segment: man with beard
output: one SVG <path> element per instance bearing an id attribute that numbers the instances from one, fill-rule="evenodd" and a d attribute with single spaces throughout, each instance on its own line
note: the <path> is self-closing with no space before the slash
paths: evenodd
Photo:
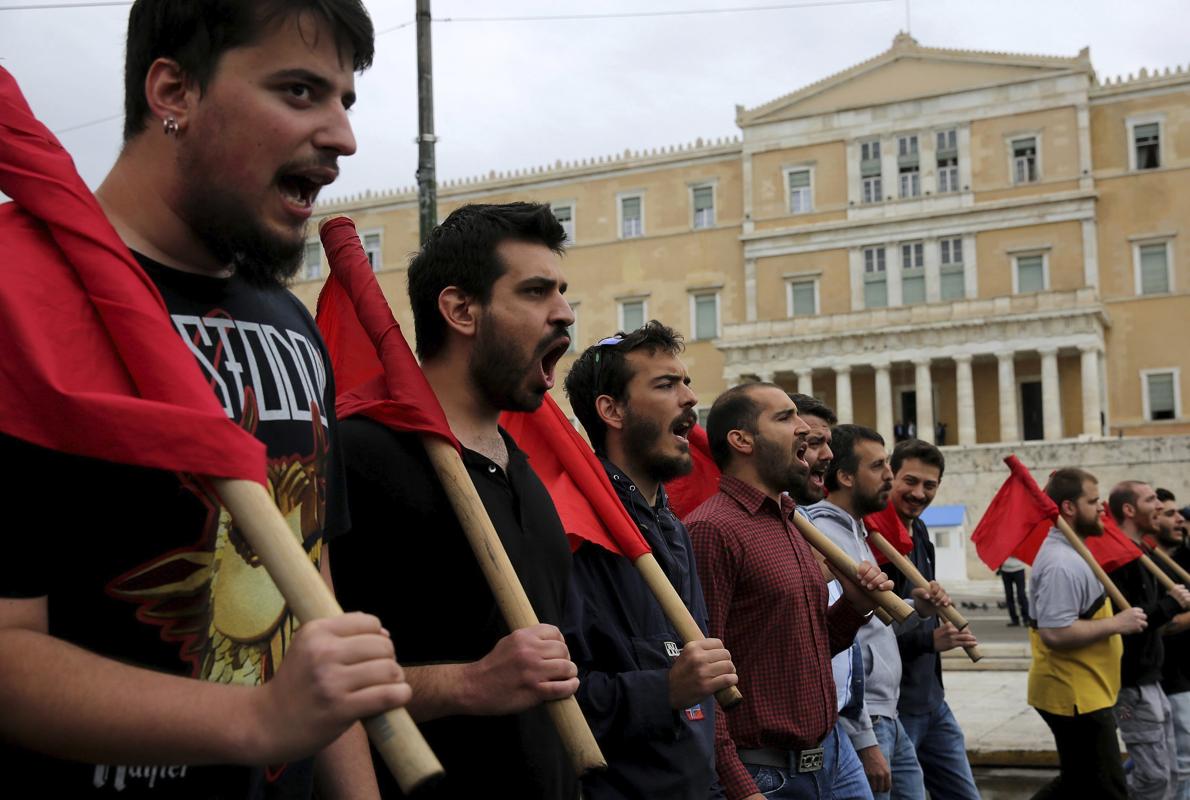
<path id="1" fill-rule="evenodd" d="M 683 644 L 637 569 L 627 559 L 588 542 L 575 551 L 564 632 L 581 679 L 578 699 L 608 761 L 608 771 L 590 775 L 582 781 L 585 798 L 663 798 L 698 800 L 723 796 L 715 772 L 714 742 L 715 704 L 712 693 L 738 682 L 729 654 L 717 638 Z M 653 320 L 634 332 L 612 336 L 587 349 L 575 362 L 565 380 L 566 393 L 624 507 L 641 531 L 662 569 L 705 634 L 706 610 L 688 532 L 669 508 L 663 483 L 690 472 L 693 466 L 687 435 L 698 419 L 693 408 L 698 403 L 680 355 L 684 342 L 673 330 Z"/>
<path id="2" fill-rule="evenodd" d="M 845 718 L 857 723 L 863 715 L 864 676 L 862 650 L 858 642 L 853 642 L 848 649 L 832 657 L 832 671 L 835 684 L 840 722 L 835 724 L 839 751 L 839 764 L 832 790 L 836 797 L 871 797 L 871 789 L 862 764 L 841 721 Z M 833 457 L 831 429 L 838 421 L 834 411 L 817 399 L 803 394 L 791 394 L 799 415 L 809 428 L 804 457 L 808 467 L 807 473 L 800 475 L 789 492 L 798 505 L 796 512 L 808 517 L 804 508 L 823 499 L 825 495 L 824 477 Z M 828 601 L 832 604 L 842 597 L 842 586 L 828 574 Z"/>
<path id="3" fill-rule="evenodd" d="M 805 479 L 808 468 L 804 458 L 808 430 L 786 392 L 772 383 L 749 383 L 729 389 L 716 400 L 708 416 L 707 435 L 713 458 L 722 472 L 719 491 L 686 517 L 708 606 L 710 634 L 723 640 L 739 670 L 742 704 L 716 719 L 716 764 L 727 798 L 829 798 L 839 769 L 837 732 L 837 698 L 829 658 L 848 649 L 859 627 L 871 616 L 874 606 L 868 591 L 891 588 L 891 582 L 871 562 L 861 562 L 852 576 L 833 572 L 843 586 L 845 599 L 828 607 L 826 585 L 814 554 L 792 521 L 795 505 L 785 491 Z"/>
<path id="4" fill-rule="evenodd" d="M 1163 629 L 1165 650 L 1161 684 L 1171 706 L 1177 754 L 1178 783 L 1174 796 L 1177 800 L 1190 799 L 1190 611 L 1181 612 Z M 1177 506 L 1174 493 L 1162 488 L 1156 488 L 1156 495 L 1161 504 L 1161 510 L 1157 517 L 1158 531 L 1155 538 L 1159 547 L 1183 569 L 1190 569 L 1190 553 L 1185 544 L 1183 527 L 1185 522 Z M 1153 559 L 1176 581 L 1180 579 L 1175 571 L 1160 559 Z"/>
<path id="5" fill-rule="evenodd" d="M 960 631 L 952 624 L 935 616 L 923 621 L 912 630 L 898 630 L 897 641 L 903 667 L 898 706 L 899 719 L 914 745 L 927 789 L 933 797 L 978 800 L 979 795 L 967 756 L 963 732 L 946 701 L 942 680 L 941 653 L 958 647 L 975 646 L 978 642 L 969 628 Z M 890 464 L 893 474 L 890 502 L 909 533 L 914 548 L 906 556 L 922 575 L 934 585 L 935 567 L 935 550 L 921 515 L 930 506 L 939 488 L 945 466 L 944 455 L 935 445 L 918 440 L 908 440 L 895 445 Z M 910 596 L 915 584 L 892 566 L 888 570 L 900 596 Z"/>
<path id="6" fill-rule="evenodd" d="M 1051 529 L 1034 559 L 1029 591 L 1033 601 L 1034 616 L 1030 631 L 1032 659 L 1028 680 L 1028 703 L 1035 708 L 1053 733 L 1060 763 L 1060 775 L 1034 796 L 1038 798 L 1123 798 L 1127 796 L 1115 721 L 1112 712 L 1120 687 L 1121 636 L 1141 632 L 1148 624 L 1145 611 L 1136 607 L 1113 613 L 1111 603 L 1089 566 L 1056 527 Z M 1098 481 L 1092 474 L 1076 468 L 1062 468 L 1053 473 L 1044 489 L 1072 530 L 1082 539 L 1102 535 Z"/>
<path id="7" fill-rule="evenodd" d="M 500 412 L 536 410 L 554 383 L 554 367 L 569 345 L 567 330 L 575 318 L 563 295 L 567 287 L 560 262 L 565 233 L 547 206 L 527 203 L 461 206 L 436 228 L 410 264 L 408 280 L 418 351 L 424 372 L 464 450 L 462 459 L 540 622 L 537 626 L 509 632 L 418 435 L 398 433 L 366 418 L 345 420 L 342 434 L 354 528 L 337 549 L 333 570 L 344 603 L 376 613 L 391 633 L 416 698 L 408 707 L 448 772 L 439 796 L 480 798 L 498 788 L 509 797 L 556 799 L 577 796 L 577 780 L 543 702 L 573 696 L 580 682 L 560 631 L 570 571 L 570 549 L 552 500 L 515 442 L 497 425 Z M 381 776 L 382 790 L 395 796 L 398 788 Z"/>
<path id="8" fill-rule="evenodd" d="M 1129 796 L 1136 798 L 1163 798 L 1171 796 L 1177 782 L 1176 745 L 1170 704 L 1160 685 L 1164 655 L 1162 628 L 1184 608 L 1190 607 L 1190 594 L 1185 587 L 1178 585 L 1164 595 L 1155 577 L 1138 559 L 1111 572 L 1109 576 L 1132 606 L 1145 612 L 1148 622 L 1147 630 L 1124 636 L 1121 669 L 1121 686 L 1114 711 L 1118 728 L 1134 765 L 1127 775 Z M 1123 532 L 1140 547 L 1143 535 L 1157 536 L 1161 504 L 1153 488 L 1142 481 L 1126 480 L 1114 486 L 1108 501 L 1110 512 Z"/>
<path id="9" fill-rule="evenodd" d="M 901 678 L 901 664 L 895 631 L 879 620 L 870 620 L 856 635 L 864 657 L 864 709 L 857 720 L 843 719 L 841 723 L 856 750 L 868 776 L 874 797 L 924 798 L 923 778 L 913 745 L 898 718 L 897 709 Z M 855 560 L 873 560 L 862 518 L 887 506 L 892 476 L 881 435 L 859 425 L 838 425 L 832 429 L 833 458 L 824 478 L 829 497 L 809 507 L 806 512 L 819 529 Z M 932 592 L 914 588 L 913 595 L 920 616 L 937 613 L 931 597 L 941 603 L 945 595 L 935 584 Z M 904 622 L 904 630 L 914 629 L 921 621 L 917 615 Z"/>
<path id="10" fill-rule="evenodd" d="M 55 452 L 0 436 L 6 462 L 18 466 L 7 483 L 13 529 L 5 556 L 13 566 L 0 581 L 0 768 L 7 783 L 47 796 L 310 797 L 317 777 L 324 797 L 376 793 L 361 728 L 354 721 L 402 704 L 410 696 L 379 620 L 362 614 L 299 624 L 216 497 L 191 477 Z M 139 0 L 130 11 L 126 46 L 124 147 L 96 195 L 107 217 L 160 292 L 171 319 L 230 417 L 264 442 L 270 491 L 313 561 L 329 580 L 327 540 L 347 527 L 329 363 L 314 321 L 284 285 L 300 266 L 309 215 L 320 188 L 337 177 L 337 159 L 356 150 L 347 111 L 354 100 L 354 73 L 372 62 L 374 28 L 356 0 L 179 3 Z M 57 501 L 38 503 L 50 486 Z"/>

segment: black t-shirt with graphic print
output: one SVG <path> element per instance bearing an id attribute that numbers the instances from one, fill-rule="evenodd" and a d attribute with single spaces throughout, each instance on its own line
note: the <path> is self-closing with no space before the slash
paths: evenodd
<path id="1" fill-rule="evenodd" d="M 5 463 L 6 546 L 0 564 L 0 597 L 48 597 L 50 634 L 106 657 L 169 673 L 228 683 L 257 684 L 271 676 L 283 656 L 296 624 L 270 579 L 208 491 L 192 477 L 50 451 L 7 436 L 0 436 L 0 455 Z M 180 272 L 138 256 L 165 299 L 175 331 L 183 338 L 228 416 L 267 444 L 269 487 L 290 526 L 316 564 L 324 541 L 348 528 L 328 356 L 310 314 L 288 290 L 254 288 L 239 278 L 221 279 Z M 0 743 L 0 774 L 6 787 L 24 786 L 41 797 L 304 798 L 312 794 L 312 760 L 274 767 L 98 765 L 61 761 Z"/>

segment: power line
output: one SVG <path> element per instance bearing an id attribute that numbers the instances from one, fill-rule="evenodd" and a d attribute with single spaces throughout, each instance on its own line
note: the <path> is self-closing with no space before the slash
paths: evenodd
<path id="1" fill-rule="evenodd" d="M 102 0 L 98 0 L 90 2 L 72 2 L 41 4 L 29 4 L 0 6 L 0 11 L 23 10 L 66 9 L 124 6 L 132 5 L 131 0 L 113 0 L 106 2 Z"/>
<path id="2" fill-rule="evenodd" d="M 825 7 L 894 2 L 892 0 L 814 0 L 810 2 L 790 3 L 760 6 L 656 11 L 621 12 L 555 15 L 488 17 L 445 17 L 436 19 L 435 22 L 504 22 L 615 19 L 650 17 L 687 16 L 728 13 L 769 11 L 813 7 Z"/>
<path id="3" fill-rule="evenodd" d="M 60 135 L 84 128 L 110 121 L 123 118 L 124 114 L 120 113 L 82 123 L 51 131 L 56 135 Z"/>

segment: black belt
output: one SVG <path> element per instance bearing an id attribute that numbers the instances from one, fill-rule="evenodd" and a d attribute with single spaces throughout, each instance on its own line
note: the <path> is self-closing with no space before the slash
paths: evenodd
<path id="1" fill-rule="evenodd" d="M 737 751 L 741 762 L 754 766 L 765 766 L 785 770 L 791 773 L 803 773 L 816 772 L 822 769 L 824 760 L 824 747 L 819 746 L 798 751 L 769 748 L 751 749 L 741 749 Z"/>

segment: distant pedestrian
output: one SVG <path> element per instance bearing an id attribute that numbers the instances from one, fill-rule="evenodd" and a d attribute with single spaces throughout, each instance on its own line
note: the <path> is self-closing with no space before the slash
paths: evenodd
<path id="1" fill-rule="evenodd" d="M 1009 627 L 1016 627 L 1020 625 L 1022 619 L 1027 623 L 1030 618 L 1026 590 L 1026 565 L 1016 558 L 1008 557 L 997 572 L 1002 578 L 1008 610 L 1010 617 Z M 1017 606 L 1019 602 L 1020 613 L 1018 617 Z"/>

